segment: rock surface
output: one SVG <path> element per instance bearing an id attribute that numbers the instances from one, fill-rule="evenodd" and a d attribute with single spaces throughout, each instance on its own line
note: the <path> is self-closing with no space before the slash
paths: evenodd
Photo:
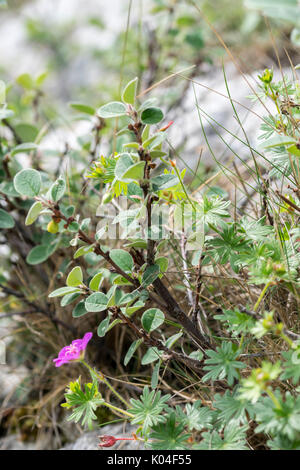
<path id="1" fill-rule="evenodd" d="M 0 439 L 0 451 L 5 450 L 36 450 L 36 446 L 35 443 L 25 443 L 21 440 L 20 436 L 16 434 L 13 434 Z"/>
<path id="2" fill-rule="evenodd" d="M 101 435 L 111 435 L 115 437 L 131 437 L 131 433 L 137 429 L 127 425 L 124 428 L 124 424 L 120 424 L 118 425 L 109 425 L 99 429 L 100 430 L 85 433 L 81 436 L 75 441 L 63 447 L 61 450 L 97 450 L 99 441 L 98 436 Z M 103 450 L 141 450 L 144 448 L 141 442 L 134 441 L 118 441 L 114 447 L 107 448 L 103 448 Z"/>

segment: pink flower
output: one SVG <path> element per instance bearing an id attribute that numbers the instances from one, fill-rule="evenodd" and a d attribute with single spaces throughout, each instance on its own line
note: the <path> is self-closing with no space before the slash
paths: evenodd
<path id="1" fill-rule="evenodd" d="M 60 367 L 62 365 L 71 361 L 78 360 L 82 356 L 82 352 L 86 349 L 88 343 L 93 335 L 91 332 L 87 332 L 82 339 L 77 339 L 72 342 L 69 346 L 66 346 L 59 352 L 58 357 L 53 360 L 56 367 Z"/>

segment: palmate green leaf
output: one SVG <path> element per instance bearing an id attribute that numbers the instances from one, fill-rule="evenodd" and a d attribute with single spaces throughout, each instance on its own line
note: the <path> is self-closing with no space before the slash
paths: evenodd
<path id="1" fill-rule="evenodd" d="M 300 450 L 300 439 L 296 440 L 292 440 L 292 441 L 285 436 L 279 435 L 280 436 L 276 436 L 273 440 L 268 440 L 267 442 L 268 447 L 269 445 L 270 450 Z"/>
<path id="2" fill-rule="evenodd" d="M 142 316 L 141 321 L 143 328 L 149 333 L 153 331 L 163 324 L 165 319 L 164 313 L 159 309 L 155 308 L 152 308 L 145 311 Z"/>
<path id="3" fill-rule="evenodd" d="M 220 235 L 208 241 L 208 245 L 213 246 L 212 254 L 215 261 L 224 264 L 230 261 L 233 269 L 235 264 L 238 261 L 238 256 L 236 259 L 236 256 L 239 252 L 248 248 L 249 242 L 244 239 L 244 235 L 241 235 L 237 232 L 234 224 L 227 224 L 219 235 Z"/>
<path id="4" fill-rule="evenodd" d="M 66 402 L 61 406 L 68 408 L 73 408 L 73 413 L 68 417 L 68 421 L 73 421 L 76 423 L 81 422 L 83 426 L 87 425 L 90 430 L 93 426 L 93 421 L 97 420 L 97 417 L 95 413 L 96 409 L 100 406 L 105 402 L 98 390 L 98 386 L 96 380 L 92 383 L 88 383 L 84 385 L 84 391 L 82 390 L 80 378 L 75 382 L 70 382 L 70 387 L 65 395 Z"/>
<path id="5" fill-rule="evenodd" d="M 251 401 L 254 405 L 260 398 L 263 391 L 264 392 L 266 385 L 275 380 L 279 376 L 282 371 L 280 361 L 278 361 L 274 364 L 266 361 L 262 361 L 261 367 L 251 370 L 251 374 L 246 378 L 241 380 L 240 384 L 239 393 L 239 399 Z"/>
<path id="6" fill-rule="evenodd" d="M 290 379 L 295 386 L 300 380 L 300 349 L 299 347 L 295 350 L 291 350 L 282 352 L 282 357 L 284 358 L 285 362 L 282 363 L 283 372 L 280 379 L 285 380 Z"/>
<path id="7" fill-rule="evenodd" d="M 223 219 L 229 217 L 228 209 L 227 209 L 230 204 L 230 201 L 225 201 L 218 197 L 209 197 L 204 196 L 201 204 L 200 205 L 200 212 L 202 212 L 203 221 L 207 224 L 209 224 L 217 227 L 221 226 L 222 227 L 226 227 L 226 223 Z"/>
<path id="8" fill-rule="evenodd" d="M 24 169 L 15 175 L 14 180 L 14 185 L 17 192 L 24 196 L 33 197 L 38 195 L 41 187 L 41 178 L 40 174 L 37 170 L 31 169 Z"/>
<path id="9" fill-rule="evenodd" d="M 295 144 L 295 139 L 292 137 L 284 136 L 277 134 L 276 135 L 270 138 L 264 142 L 261 146 L 266 149 L 277 147 L 280 147 L 284 145 L 290 145 Z"/>
<path id="10" fill-rule="evenodd" d="M 200 431 L 203 429 L 208 429 L 212 428 L 212 424 L 216 413 L 208 407 L 201 407 L 201 401 L 199 400 L 192 404 L 186 404 L 184 409 L 180 406 L 176 406 L 176 412 L 178 420 L 190 431 L 196 430 Z"/>
<path id="11" fill-rule="evenodd" d="M 127 84 L 124 89 L 122 93 L 122 98 L 121 96 L 122 101 L 128 104 L 134 105 L 136 96 L 137 85 L 138 81 L 138 77 L 136 77 Z"/>
<path id="12" fill-rule="evenodd" d="M 213 380 L 211 381 L 227 379 L 229 385 L 233 385 L 234 379 L 238 379 L 239 375 L 238 370 L 244 368 L 245 364 L 241 362 L 236 360 L 240 353 L 240 351 L 236 351 L 234 347 L 233 343 L 223 341 L 221 347 L 217 347 L 215 351 L 211 350 L 207 350 L 206 353 L 209 358 L 205 360 L 204 370 L 210 371 L 201 379 L 204 381 Z"/>
<path id="13" fill-rule="evenodd" d="M 166 419 L 163 415 L 163 411 L 167 409 L 167 402 L 170 398 L 170 395 L 161 396 L 161 392 L 150 391 L 148 386 L 146 386 L 143 391 L 143 394 L 137 399 L 129 399 L 132 406 L 128 411 L 134 415 L 134 417 L 131 421 L 132 424 L 137 424 L 142 425 L 143 432 L 147 432 L 148 429 L 160 423 L 165 423 Z"/>
<path id="14" fill-rule="evenodd" d="M 77 266 L 72 269 L 67 278 L 66 281 L 67 286 L 74 287 L 76 287 L 83 283 L 83 274 L 81 268 L 82 267 Z"/>
<path id="15" fill-rule="evenodd" d="M 238 426 L 240 425 L 247 424 L 248 419 L 246 411 L 250 417 L 254 417 L 254 408 L 252 404 L 247 400 L 242 400 L 238 397 L 238 393 L 235 389 L 233 392 L 228 390 L 222 395 L 217 393 L 214 397 L 214 406 L 217 410 L 217 420 L 221 423 L 229 423 L 231 422 Z"/>
<path id="16" fill-rule="evenodd" d="M 191 434 L 184 432 L 184 424 L 176 422 L 176 416 L 174 412 L 170 413 L 166 421 L 162 423 L 152 426 L 153 430 L 150 435 L 151 441 L 150 445 L 152 450 L 183 450 L 188 449 L 188 439 Z"/>
<path id="17" fill-rule="evenodd" d="M 259 424 L 255 431 L 258 433 L 263 432 L 274 436 L 281 435 L 285 436 L 291 440 L 299 438 L 300 426 L 300 396 L 294 397 L 288 392 L 286 392 L 284 402 L 279 392 L 275 392 L 275 394 L 280 403 L 281 408 L 279 409 L 275 408 L 273 401 L 268 397 L 263 397 L 255 406 L 255 419 Z"/>
<path id="18" fill-rule="evenodd" d="M 262 218 L 256 221 L 250 220 L 247 217 L 243 217 L 240 221 L 240 225 L 243 231 L 246 235 L 248 239 L 253 240 L 266 240 L 264 239 L 274 233 L 274 229 L 272 226 L 264 224 L 265 220 L 265 217 Z"/>
<path id="19" fill-rule="evenodd" d="M 2 209 L 0 209 L 0 229 L 9 229 L 14 227 L 15 223 L 14 219 L 13 218 L 9 213 Z"/>
<path id="20" fill-rule="evenodd" d="M 246 439 L 246 432 L 249 426 L 243 426 L 239 427 L 235 424 L 229 423 L 223 430 L 222 435 L 215 430 L 208 432 L 202 433 L 203 439 L 200 443 L 193 446 L 193 449 L 198 450 L 248 450 Z"/>
<path id="21" fill-rule="evenodd" d="M 244 313 L 240 312 L 238 308 L 233 309 L 235 310 L 223 310 L 223 313 L 214 316 L 215 319 L 227 324 L 227 329 L 231 332 L 233 336 L 237 336 L 242 333 L 246 333 L 250 332 L 255 325 L 256 321 L 253 317 Z"/>

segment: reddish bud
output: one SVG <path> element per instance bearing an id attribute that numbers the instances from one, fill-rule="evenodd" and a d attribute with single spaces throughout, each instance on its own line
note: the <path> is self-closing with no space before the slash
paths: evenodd
<path id="1" fill-rule="evenodd" d="M 159 128 L 159 132 L 163 132 L 167 130 L 174 122 L 175 121 L 170 121 L 168 124 L 160 129 Z"/>
<path id="2" fill-rule="evenodd" d="M 103 436 L 99 436 L 100 442 L 98 445 L 100 447 L 112 447 L 117 441 L 117 440 L 114 436 L 106 435 L 101 435 Z"/>

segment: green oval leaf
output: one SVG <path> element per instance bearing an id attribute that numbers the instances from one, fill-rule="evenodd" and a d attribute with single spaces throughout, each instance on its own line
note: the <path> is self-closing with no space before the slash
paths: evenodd
<path id="1" fill-rule="evenodd" d="M 81 317 L 87 313 L 87 311 L 85 307 L 85 301 L 83 300 L 76 305 L 72 312 L 72 316 L 75 318 Z"/>
<path id="2" fill-rule="evenodd" d="M 152 266 L 148 266 L 143 274 L 142 279 L 142 286 L 145 287 L 153 283 L 160 273 L 160 267 L 157 265 L 150 265 Z"/>
<path id="3" fill-rule="evenodd" d="M 145 124 L 154 124 L 158 123 L 163 119 L 164 115 L 161 109 L 156 107 L 149 107 L 142 112 L 141 117 L 141 121 Z"/>
<path id="4" fill-rule="evenodd" d="M 0 209 L 0 228 L 3 229 L 9 229 L 14 227 L 15 223 L 15 222 L 12 216 L 8 213 L 2 209 Z"/>
<path id="5" fill-rule="evenodd" d="M 108 329 L 110 321 L 110 316 L 108 315 L 99 325 L 97 331 L 98 336 L 100 337 L 104 337 Z"/>
<path id="6" fill-rule="evenodd" d="M 100 272 L 96 274 L 95 274 L 91 280 L 89 284 L 89 287 L 91 290 L 98 291 L 100 286 L 103 279 L 103 274 L 104 273 Z"/>
<path id="7" fill-rule="evenodd" d="M 93 293 L 86 299 L 85 303 L 85 307 L 88 312 L 100 312 L 106 310 L 108 302 L 108 299 L 106 295 L 102 293 Z"/>
<path id="8" fill-rule="evenodd" d="M 161 352 L 155 347 L 150 347 L 143 357 L 141 361 L 142 366 L 143 365 L 146 365 L 156 361 L 160 359 L 161 355 Z"/>
<path id="9" fill-rule="evenodd" d="M 64 307 L 70 304 L 76 300 L 80 295 L 81 294 L 76 292 L 74 293 L 68 294 L 63 297 L 62 298 L 60 305 L 63 307 Z"/>
<path id="10" fill-rule="evenodd" d="M 26 123 L 20 123 L 15 126 L 15 131 L 19 138 L 24 142 L 30 142 L 30 143 L 35 141 L 39 133 L 39 131 L 34 125 Z"/>
<path id="11" fill-rule="evenodd" d="M 70 107 L 76 110 L 77 111 L 81 112 L 85 114 L 92 115 L 94 115 L 96 110 L 92 107 L 88 105 L 81 103 L 70 103 Z"/>
<path id="12" fill-rule="evenodd" d="M 134 163 L 132 159 L 128 153 L 125 153 L 121 154 L 117 161 L 115 168 L 114 174 L 116 175 L 114 176 L 120 180 L 121 180 L 124 174 Z"/>
<path id="13" fill-rule="evenodd" d="M 28 253 L 28 254 L 26 258 L 26 262 L 31 265 L 34 265 L 42 263 L 49 257 L 49 252 L 48 245 L 39 245 L 35 247 Z"/>
<path id="14" fill-rule="evenodd" d="M 73 268 L 69 274 L 66 281 L 67 286 L 74 287 L 78 286 L 78 285 L 82 284 L 83 280 L 83 276 L 82 272 L 81 267 L 77 266 Z"/>
<path id="15" fill-rule="evenodd" d="M 126 115 L 127 110 L 125 105 L 121 102 L 111 102 L 106 104 L 98 109 L 97 114 L 99 117 L 106 118 L 112 118 Z"/>
<path id="16" fill-rule="evenodd" d="M 133 269 L 134 264 L 132 256 L 127 252 L 125 250 L 119 249 L 114 249 L 110 251 L 110 257 L 123 271 L 131 273 Z"/>
<path id="17" fill-rule="evenodd" d="M 138 77 L 136 77 L 127 84 L 123 91 L 121 99 L 126 103 L 133 105 L 134 105 L 136 96 L 136 92 L 137 88 Z"/>
<path id="18" fill-rule="evenodd" d="M 133 356 L 133 355 L 138 348 L 142 343 L 144 341 L 141 339 L 137 339 L 139 340 L 136 340 L 132 343 L 127 352 L 124 359 L 124 365 L 127 366 Z"/>
<path id="19" fill-rule="evenodd" d="M 66 183 L 63 177 L 61 175 L 53 184 L 50 189 L 49 191 L 50 195 L 52 201 L 56 202 L 60 200 L 63 196 L 65 192 L 66 188 Z"/>
<path id="20" fill-rule="evenodd" d="M 14 186 L 17 192 L 24 196 L 33 197 L 38 195 L 41 187 L 41 178 L 40 174 L 37 170 L 31 169 L 24 169 L 15 175 L 14 180 Z"/>
<path id="21" fill-rule="evenodd" d="M 26 153 L 37 149 L 39 147 L 34 143 L 29 142 L 27 143 L 21 144 L 17 146 L 11 151 L 11 155 L 13 156 L 19 153 Z"/>
<path id="22" fill-rule="evenodd" d="M 149 333 L 153 331 L 163 324 L 165 317 L 163 312 L 159 309 L 155 308 L 152 308 L 145 311 L 141 319 L 142 325 L 145 330 Z"/>
<path id="23" fill-rule="evenodd" d="M 64 296 L 67 294 L 79 293 L 82 291 L 78 288 L 74 287 L 63 287 L 55 290 L 48 295 L 49 298 Z"/>
<path id="24" fill-rule="evenodd" d="M 127 182 L 133 180 L 142 180 L 140 179 L 144 178 L 144 170 L 145 164 L 144 160 L 133 165 L 127 170 L 125 172 L 122 177 L 122 181 Z"/>
<path id="25" fill-rule="evenodd" d="M 43 208 L 42 203 L 38 201 L 37 201 L 30 208 L 25 220 L 25 225 L 30 225 L 35 222 Z"/>

